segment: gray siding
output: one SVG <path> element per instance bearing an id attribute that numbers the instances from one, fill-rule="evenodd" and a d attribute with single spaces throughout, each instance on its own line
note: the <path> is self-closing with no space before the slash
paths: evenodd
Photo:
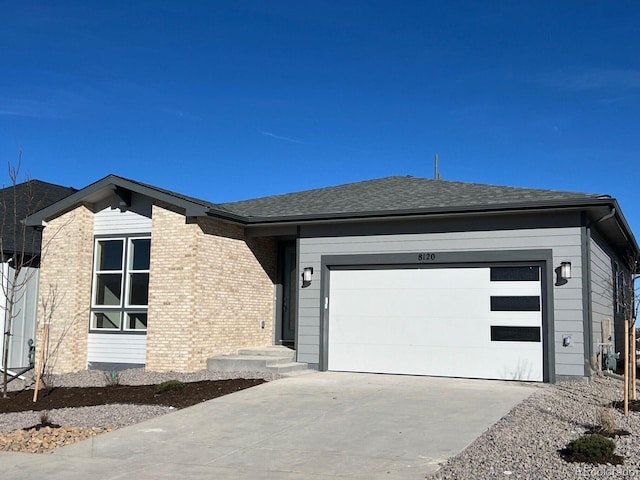
<path id="1" fill-rule="evenodd" d="M 326 235 L 299 239 L 299 268 L 313 267 L 316 274 L 311 286 L 299 290 L 297 351 L 299 361 L 319 364 L 321 303 L 320 295 L 321 277 L 321 256 L 326 255 L 349 255 L 375 253 L 445 252 L 551 249 L 553 253 L 553 269 L 563 261 L 570 261 L 573 267 L 572 277 L 566 285 L 554 287 L 555 345 L 555 373 L 559 376 L 584 376 L 584 343 L 583 334 L 581 232 L 579 227 L 562 228 L 543 228 L 489 231 L 463 231 L 443 233 L 402 234 L 386 235 L 382 232 L 376 235 L 331 237 Z M 572 334 L 573 344 L 569 347 L 562 347 L 562 336 Z M 304 227 L 300 233 L 305 237 Z"/>
<path id="2" fill-rule="evenodd" d="M 602 339 L 602 320 L 608 317 L 611 321 L 611 331 L 612 335 L 611 342 L 615 344 L 614 319 L 613 288 L 613 275 L 612 260 L 610 256 L 599 244 L 595 239 L 591 238 L 589 244 L 590 252 L 591 275 L 590 284 L 591 310 L 591 323 L 593 335 L 593 351 L 597 356 L 600 352 L 600 348 L 599 343 L 607 343 L 608 339 Z M 597 359 L 601 362 L 600 355 Z"/>
<path id="3" fill-rule="evenodd" d="M 114 195 L 105 201 L 95 205 L 94 226 L 94 235 L 150 233 L 151 229 L 151 218 L 152 204 L 150 198 L 132 193 L 132 207 L 122 210 L 119 206 L 120 199 Z"/>
<path id="4" fill-rule="evenodd" d="M 15 293 L 16 303 L 14 307 L 12 326 L 12 336 L 10 342 L 8 367 L 12 369 L 18 369 L 29 365 L 29 348 L 27 342 L 31 339 L 35 339 L 39 268 L 24 267 L 20 272 Z M 2 267 L 3 276 L 12 279 L 15 271 L 5 263 Z M 5 328 L 4 322 L 6 317 L 6 312 L 3 307 L 0 324 L 3 332 Z M 6 294 L 8 290 L 3 287 L 2 296 Z M 6 297 L 1 305 L 6 306 Z M 0 358 L 4 358 L 3 353 Z"/>

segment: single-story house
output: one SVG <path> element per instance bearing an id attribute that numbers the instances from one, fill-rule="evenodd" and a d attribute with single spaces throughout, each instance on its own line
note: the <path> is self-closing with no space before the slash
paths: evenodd
<path id="1" fill-rule="evenodd" d="M 75 189 L 37 180 L 29 180 L 0 189 L 0 213 L 2 217 L 0 236 L 0 329 L 4 334 L 11 323 L 7 368 L 12 371 L 18 371 L 29 366 L 33 361 L 33 347 L 35 343 L 37 302 L 38 302 L 38 271 L 41 248 L 40 229 L 27 228 L 20 222 L 27 216 L 75 192 Z M 0 345 L 0 368 L 4 368 L 5 346 L 4 340 Z M 10 297 L 13 290 L 13 309 L 9 308 L 8 302 Z"/>
<path id="2" fill-rule="evenodd" d="M 55 371 L 141 367 L 157 371 L 191 371 L 205 368 L 208 357 L 233 353 L 243 348 L 285 344 L 296 350 L 297 360 L 320 370 L 371 372 L 552 382 L 588 376 L 601 362 L 603 344 L 619 351 L 615 336 L 620 320 L 616 277 L 628 274 L 640 250 L 616 200 L 607 195 L 500 186 L 397 176 L 242 201 L 216 204 L 111 174 L 29 217 L 27 224 L 41 228 L 48 250 L 41 263 L 40 292 L 56 292 L 56 305 L 49 310 L 52 337 L 62 341 Z"/>

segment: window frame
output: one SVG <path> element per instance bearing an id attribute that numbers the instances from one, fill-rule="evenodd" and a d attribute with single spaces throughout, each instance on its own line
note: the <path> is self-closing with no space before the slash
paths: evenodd
<path id="1" fill-rule="evenodd" d="M 128 328 L 130 314 L 148 314 L 148 279 L 150 275 L 150 260 L 151 234 L 140 234 L 138 235 L 107 235 L 94 237 L 91 298 L 90 306 L 89 333 L 118 334 L 141 334 L 146 335 L 147 328 Z M 98 279 L 100 274 L 120 274 L 120 303 L 116 305 L 102 305 L 97 303 L 98 285 Z M 122 247 L 121 268 L 117 270 L 98 270 L 99 262 L 99 242 L 121 241 Z M 147 274 L 147 305 L 130 304 L 129 299 L 131 291 L 131 274 Z M 136 240 L 149 240 L 149 269 L 133 269 L 133 257 L 135 250 L 132 243 Z M 120 320 L 118 328 L 97 328 L 96 323 L 96 314 L 110 312 L 117 312 Z"/>

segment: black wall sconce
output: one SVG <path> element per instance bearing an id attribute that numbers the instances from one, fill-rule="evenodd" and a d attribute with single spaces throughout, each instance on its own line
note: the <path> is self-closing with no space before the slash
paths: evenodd
<path id="1" fill-rule="evenodd" d="M 570 279 L 571 277 L 571 262 L 561 262 L 560 271 L 560 277 L 566 280 Z"/>
<path id="2" fill-rule="evenodd" d="M 311 283 L 314 270 L 313 267 L 306 267 L 303 269 L 302 276 L 302 288 L 304 288 L 308 287 Z"/>
<path id="3" fill-rule="evenodd" d="M 560 266 L 555 269 L 555 271 L 557 278 L 555 285 L 558 286 L 565 285 L 572 276 L 571 268 L 572 266 L 571 262 L 561 262 Z"/>

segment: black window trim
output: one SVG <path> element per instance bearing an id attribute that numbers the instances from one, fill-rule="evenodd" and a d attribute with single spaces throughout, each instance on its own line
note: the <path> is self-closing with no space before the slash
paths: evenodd
<path id="1" fill-rule="evenodd" d="M 128 306 L 126 296 L 128 292 L 127 287 L 129 272 L 127 262 L 129 258 L 129 245 L 131 240 L 140 239 L 152 239 L 151 233 L 114 233 L 108 234 L 94 235 L 93 240 L 91 293 L 88 332 L 92 334 L 117 335 L 146 335 L 148 327 L 144 329 L 125 329 L 126 318 L 124 316 L 128 313 L 139 313 L 143 312 L 148 313 L 148 304 L 145 306 Z M 99 240 L 123 240 L 124 244 L 123 261 L 123 269 L 118 271 L 122 274 L 121 306 L 107 306 L 95 305 L 96 271 L 97 252 L 96 247 Z M 117 311 L 121 313 L 121 321 L 119 329 L 104 329 L 92 328 L 93 322 L 93 316 L 95 312 L 103 312 L 106 311 Z"/>

